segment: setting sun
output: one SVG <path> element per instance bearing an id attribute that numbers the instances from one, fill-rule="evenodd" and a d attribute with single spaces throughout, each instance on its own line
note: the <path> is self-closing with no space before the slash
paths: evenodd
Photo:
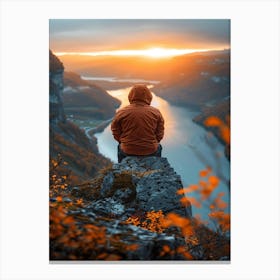
<path id="1" fill-rule="evenodd" d="M 152 48 L 143 51 L 143 55 L 156 58 L 165 57 L 169 57 L 186 54 L 189 53 L 196 51 L 197 50 L 187 49 L 172 49 L 156 48 Z"/>
<path id="2" fill-rule="evenodd" d="M 159 48 L 155 47 L 155 48 L 132 50 L 115 50 L 107 51 L 85 52 L 56 52 L 55 54 L 59 56 L 68 55 L 94 56 L 144 56 L 154 58 L 159 58 L 170 57 L 187 54 L 195 52 L 202 52 L 211 50 L 209 49 L 185 49 L 163 48 Z"/>

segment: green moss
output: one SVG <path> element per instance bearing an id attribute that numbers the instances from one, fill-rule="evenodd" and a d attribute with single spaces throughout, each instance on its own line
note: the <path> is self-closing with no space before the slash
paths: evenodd
<path id="1" fill-rule="evenodd" d="M 133 192 L 131 194 L 129 197 L 126 202 L 128 202 L 133 201 L 136 197 L 136 187 L 132 179 L 132 173 L 128 171 L 124 171 L 124 172 L 118 174 L 114 174 L 114 181 L 111 189 L 108 195 L 109 197 L 113 196 L 116 191 L 120 189 L 122 190 L 129 189 Z"/>

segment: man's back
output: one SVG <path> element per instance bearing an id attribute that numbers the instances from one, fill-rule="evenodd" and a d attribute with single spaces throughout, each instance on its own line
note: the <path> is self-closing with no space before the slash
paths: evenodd
<path id="1" fill-rule="evenodd" d="M 164 120 L 159 110 L 149 105 L 152 99 L 152 96 L 150 92 L 145 86 L 137 85 L 131 91 L 128 98 L 131 104 L 119 110 L 116 115 L 112 123 L 111 127 L 114 138 L 121 144 L 121 149 L 126 153 L 132 155 L 148 155 L 154 153 L 157 149 L 160 141 L 163 137 L 164 131 Z"/>

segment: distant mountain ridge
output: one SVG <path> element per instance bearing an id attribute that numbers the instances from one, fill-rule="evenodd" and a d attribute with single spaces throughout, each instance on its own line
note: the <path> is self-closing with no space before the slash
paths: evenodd
<path id="1" fill-rule="evenodd" d="M 154 92 L 174 104 L 182 106 L 193 106 L 199 108 L 216 104 L 225 99 L 229 98 L 230 94 L 230 54 L 208 55 L 197 55 L 177 57 L 176 60 L 175 66 L 171 69 L 172 75 L 167 79 L 153 88 Z"/>
<path id="2" fill-rule="evenodd" d="M 103 76 L 112 76 L 121 78 L 142 78 L 148 80 L 158 80 L 161 82 L 152 89 L 155 93 L 164 98 L 171 103 L 182 106 L 189 106 L 200 107 L 205 105 L 213 105 L 224 99 L 229 97 L 230 93 L 230 49 L 225 50 L 193 53 L 174 57 L 155 59 L 157 58 L 134 57 L 118 57 L 68 56 L 62 56 L 61 58 L 70 70 L 83 75 L 94 76 L 98 77 Z"/>

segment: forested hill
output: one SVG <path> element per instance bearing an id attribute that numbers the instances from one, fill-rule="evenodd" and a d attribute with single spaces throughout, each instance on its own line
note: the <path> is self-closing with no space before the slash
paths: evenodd
<path id="1" fill-rule="evenodd" d="M 230 94 L 230 52 L 226 53 L 222 53 L 205 55 L 187 55 L 174 58 L 173 66 L 170 69 L 170 75 L 168 79 L 164 80 L 153 89 L 157 94 L 174 104 L 182 106 L 193 106 L 197 108 L 201 108 L 207 106 L 211 106 L 229 98 Z"/>
<path id="2" fill-rule="evenodd" d="M 73 72 L 64 72 L 64 79 L 63 102 L 65 112 L 68 116 L 72 115 L 80 119 L 90 119 L 94 118 L 96 119 L 105 120 L 113 117 L 115 113 L 116 108 L 120 105 L 120 101 L 114 98 L 110 95 L 102 88 L 92 83 L 89 83 L 81 78 L 80 75 Z"/>
<path id="3" fill-rule="evenodd" d="M 91 141 L 80 128 L 71 122 L 67 120 L 64 111 L 64 107 L 62 99 L 62 95 L 64 87 L 64 69 L 63 65 L 57 57 L 50 51 L 49 58 L 50 63 L 49 70 L 49 86 L 50 118 L 50 164 L 50 168 L 57 168 L 56 173 L 66 175 L 71 183 L 77 183 L 91 178 L 97 174 L 98 170 L 110 164 L 110 161 L 102 156 L 98 151 L 95 138 L 93 137 Z"/>

